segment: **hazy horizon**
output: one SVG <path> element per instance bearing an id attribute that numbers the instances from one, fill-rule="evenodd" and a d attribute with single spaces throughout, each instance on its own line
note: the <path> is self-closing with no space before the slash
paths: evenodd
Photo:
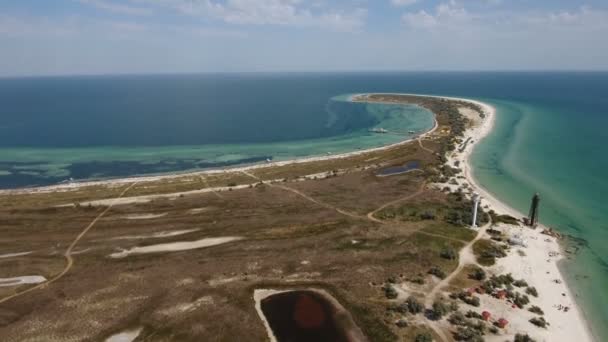
<path id="1" fill-rule="evenodd" d="M 608 4 L 598 0 L 583 1 L 545 0 L 535 2 L 491 0 L 383 0 L 379 1 L 357 0 L 102 0 L 60 0 L 46 3 L 26 0 L 0 3 L 0 77 L 78 75 L 234 72 L 433 71 L 579 71 L 608 70 L 608 46 L 604 43 L 608 30 Z"/>

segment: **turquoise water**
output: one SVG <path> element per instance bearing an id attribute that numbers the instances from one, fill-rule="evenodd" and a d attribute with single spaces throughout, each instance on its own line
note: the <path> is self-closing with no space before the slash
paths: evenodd
<path id="1" fill-rule="evenodd" d="M 604 147 L 607 136 L 603 131 L 606 126 L 598 120 L 591 118 L 595 110 L 606 110 L 606 108 L 593 108 L 540 105 L 514 101 L 485 100 L 497 108 L 497 121 L 493 133 L 475 149 L 472 159 L 476 179 L 502 200 L 524 213 L 528 213 L 531 196 L 537 190 L 541 195 L 541 221 L 545 224 L 584 240 L 583 247 L 575 259 L 566 261 L 562 266 L 587 319 L 591 321 L 594 334 L 599 337 L 608 336 L 607 322 L 608 318 L 608 266 L 605 261 L 608 254 L 608 212 L 605 197 L 608 193 L 608 163 L 606 151 Z"/>
<path id="2" fill-rule="evenodd" d="M 348 103 L 345 94 L 375 92 L 414 93 L 474 98 L 495 105 L 498 110 L 496 127 L 487 139 L 475 149 L 472 162 L 475 174 L 482 185 L 512 206 L 526 213 L 532 193 L 541 192 L 540 221 L 581 239 L 583 247 L 577 257 L 564 265 L 568 280 L 600 340 L 608 340 L 608 208 L 604 199 L 608 192 L 608 73 L 519 73 L 515 72 L 455 73 L 391 73 L 241 74 L 40 78 L 0 79 L 0 188 L 53 183 L 69 177 L 80 179 L 95 177 L 100 178 L 226 166 L 236 164 L 348 151 L 391 143 L 406 138 L 402 135 L 369 134 L 369 127 L 383 127 L 394 131 L 424 130 L 432 124 L 429 114 L 415 107 L 394 107 Z"/>
<path id="3" fill-rule="evenodd" d="M 150 87 L 143 79 L 120 79 L 109 82 L 105 78 L 95 79 L 21 80 L 0 82 L 11 96 L 6 96 L 0 136 L 0 189 L 60 183 L 70 179 L 79 180 L 101 179 L 172 172 L 182 172 L 247 164 L 340 153 L 383 146 L 404 140 L 431 129 L 434 124 L 433 114 L 426 109 L 413 105 L 353 103 L 348 93 L 334 96 L 325 89 L 312 88 L 304 93 L 295 89 L 285 90 L 282 79 L 271 89 L 290 97 L 294 104 L 285 103 L 285 99 L 277 99 L 275 93 L 253 89 L 256 84 L 247 78 L 240 86 L 235 86 L 233 77 L 219 79 L 226 83 L 210 87 L 209 83 L 218 79 L 194 79 L 193 83 L 181 85 L 178 77 L 169 79 L 176 84 L 169 87 L 162 85 L 130 100 L 124 100 L 125 95 L 118 96 L 112 87 L 125 88 L 124 83 L 134 82 L 135 87 Z M 92 83 L 90 91 L 83 93 L 75 86 L 79 83 Z M 184 97 L 184 87 L 193 92 L 200 91 L 200 97 Z M 168 108 L 160 111 L 146 102 L 146 98 Z M 383 128 L 389 131 L 386 135 L 370 132 L 371 128 Z M 54 98 L 39 94 L 42 90 L 58 93 Z M 25 105 L 28 95 L 38 100 Z M 284 103 L 272 109 L 272 102 Z M 251 97 L 250 91 L 255 91 L 258 97 Z M 104 94 L 109 91 L 114 94 L 110 97 Z M 224 91 L 220 96 L 215 88 Z M 157 125 L 160 120 L 167 126 Z M 231 93 L 236 87 L 238 94 Z"/>

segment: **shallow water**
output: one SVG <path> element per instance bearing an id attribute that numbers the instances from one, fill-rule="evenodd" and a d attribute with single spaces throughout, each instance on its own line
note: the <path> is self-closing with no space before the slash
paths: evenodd
<path id="1" fill-rule="evenodd" d="M 608 209 L 603 198 L 608 192 L 608 95 L 608 73 L 529 73 L 525 72 L 447 73 L 389 73 L 203 75 L 0 80 L 0 188 L 57 182 L 69 177 L 112 177 L 129 173 L 160 172 L 206 166 L 209 159 L 217 166 L 320 154 L 355 150 L 368 144 L 383 144 L 390 135 L 369 133 L 366 129 L 377 124 L 378 112 L 343 107 L 344 97 L 330 103 L 331 98 L 343 94 L 375 92 L 396 92 L 467 97 L 486 101 L 498 107 L 497 127 L 489 138 L 476 148 L 473 158 L 475 174 L 481 184 L 513 207 L 526 212 L 531 195 L 536 191 L 542 192 L 540 221 L 586 241 L 578 257 L 564 266 L 570 283 L 581 297 L 584 310 L 600 340 L 608 340 L 608 235 Z M 317 145 L 320 140 L 331 145 Z"/>
<path id="2" fill-rule="evenodd" d="M 404 164 L 405 165 L 399 166 L 390 167 L 380 170 L 377 174 L 377 175 L 382 176 L 387 176 L 400 174 L 412 171 L 418 169 L 420 164 L 418 161 L 410 161 Z"/>

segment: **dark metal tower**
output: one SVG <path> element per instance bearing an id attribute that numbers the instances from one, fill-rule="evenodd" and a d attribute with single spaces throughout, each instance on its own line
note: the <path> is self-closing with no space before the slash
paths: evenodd
<path id="1" fill-rule="evenodd" d="M 538 223 L 539 209 L 540 196 L 539 193 L 537 193 L 533 196 L 529 214 L 528 221 L 529 226 L 534 227 L 536 227 Z"/>

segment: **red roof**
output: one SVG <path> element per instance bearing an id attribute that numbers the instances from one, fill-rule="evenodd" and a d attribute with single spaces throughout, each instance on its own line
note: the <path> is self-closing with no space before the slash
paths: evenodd
<path id="1" fill-rule="evenodd" d="M 491 317 L 491 313 L 487 311 L 483 311 L 482 314 L 482 318 L 486 321 Z"/>
<path id="2" fill-rule="evenodd" d="M 509 322 L 505 319 L 504 318 L 500 318 L 497 323 L 498 323 L 499 327 L 503 328 L 508 325 Z"/>

